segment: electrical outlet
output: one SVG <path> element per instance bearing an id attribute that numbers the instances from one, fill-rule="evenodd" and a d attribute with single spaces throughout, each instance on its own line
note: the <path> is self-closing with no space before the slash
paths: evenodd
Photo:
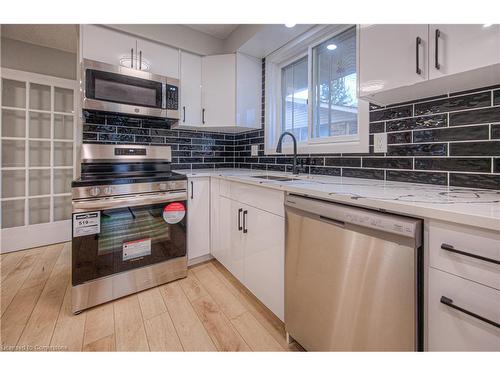
<path id="1" fill-rule="evenodd" d="M 375 133 L 374 136 L 374 152 L 378 153 L 379 152 L 387 152 L 387 133 Z"/>
<path id="2" fill-rule="evenodd" d="M 251 146 L 251 156 L 258 156 L 258 145 L 256 144 L 252 145 Z"/>

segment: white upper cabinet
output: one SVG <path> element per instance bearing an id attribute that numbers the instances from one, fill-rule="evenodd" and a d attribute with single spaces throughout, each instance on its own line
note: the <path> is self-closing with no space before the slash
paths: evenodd
<path id="1" fill-rule="evenodd" d="M 206 56 L 202 58 L 202 127 L 215 129 L 239 128 L 243 130 L 255 128 L 260 128 L 261 104 L 261 91 L 262 77 L 260 60 L 240 53 Z"/>
<path id="2" fill-rule="evenodd" d="M 427 57 L 428 37 L 428 25 L 361 25 L 359 36 L 359 93 L 360 97 L 368 97 L 378 92 L 384 91 L 425 81 L 428 77 Z"/>
<path id="3" fill-rule="evenodd" d="M 104 27 L 93 25 L 81 25 L 82 58 L 94 60 L 114 65 L 120 65 L 120 59 L 127 58 L 132 59 L 134 64 L 133 68 L 139 69 L 139 64 L 146 63 L 150 66 L 149 71 L 156 74 L 167 76 L 174 78 L 179 78 L 179 50 L 161 44 L 148 41 L 113 30 Z"/>
<path id="4" fill-rule="evenodd" d="M 161 75 L 174 78 L 179 78 L 179 50 L 174 48 L 141 39 L 137 39 L 137 54 L 142 57 L 142 59 L 150 64 L 150 72 Z"/>
<path id="5" fill-rule="evenodd" d="M 115 65 L 120 65 L 120 58 L 127 57 L 132 58 L 137 52 L 136 38 L 119 32 L 102 27 L 93 25 L 81 25 L 82 53 L 82 57 L 84 58 Z"/>
<path id="6" fill-rule="evenodd" d="M 261 61 L 257 58 L 238 53 L 236 56 L 236 125 L 244 127 L 256 128 L 260 127 L 261 110 L 262 70 Z"/>
<path id="7" fill-rule="evenodd" d="M 500 25 L 361 25 L 359 36 L 359 56 L 360 62 L 359 97 L 372 102 L 384 105 L 499 84 L 500 80 Z"/>
<path id="8" fill-rule="evenodd" d="M 201 93 L 202 77 L 202 59 L 200 56 L 181 51 L 180 76 L 181 87 L 180 94 L 180 111 L 181 111 L 179 123 L 181 125 L 194 126 L 200 126 L 202 123 L 202 103 L 201 105 L 202 97 Z"/>
<path id="9" fill-rule="evenodd" d="M 440 25 L 430 25 L 429 42 L 429 52 L 430 59 L 429 64 L 430 70 L 429 74 L 431 79 L 476 69 L 500 63 L 500 25 L 493 25 L 469 24 L 456 25 L 450 24 L 444 24 Z"/>
<path id="10" fill-rule="evenodd" d="M 202 105 L 202 125 L 205 127 L 220 127 L 235 126 L 236 82 L 236 54 L 226 54 L 222 55 L 204 56 L 202 63 L 202 96 L 203 100 Z"/>

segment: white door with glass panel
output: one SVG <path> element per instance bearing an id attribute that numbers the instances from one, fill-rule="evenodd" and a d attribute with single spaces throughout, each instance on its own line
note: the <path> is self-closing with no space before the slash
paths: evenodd
<path id="1" fill-rule="evenodd" d="M 1 118 L 0 122 L 1 154 L 1 198 L 0 203 L 1 253 L 70 240 L 71 236 L 71 183 L 74 173 L 76 120 L 75 115 L 76 101 L 76 81 L 2 68 L 1 83 Z"/>

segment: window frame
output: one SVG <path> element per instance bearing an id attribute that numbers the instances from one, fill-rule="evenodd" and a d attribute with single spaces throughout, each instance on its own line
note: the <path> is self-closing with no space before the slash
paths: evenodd
<path id="1" fill-rule="evenodd" d="M 308 68 L 308 140 L 297 143 L 298 153 L 305 154 L 336 153 L 367 153 L 369 149 L 369 103 L 359 98 L 359 25 L 320 25 L 312 28 L 273 53 L 266 57 L 265 91 L 266 95 L 265 110 L 265 155 L 276 155 L 276 144 L 281 132 L 281 112 L 282 108 L 281 101 L 281 69 L 307 56 Z M 354 140 L 352 136 L 342 137 L 312 138 L 313 124 L 313 110 L 314 104 L 312 99 L 313 83 L 312 48 L 353 27 L 356 27 L 357 62 L 356 71 L 358 82 L 356 89 L 358 97 L 358 134 Z M 287 142 L 283 144 L 283 153 L 293 153 L 292 144 Z"/>

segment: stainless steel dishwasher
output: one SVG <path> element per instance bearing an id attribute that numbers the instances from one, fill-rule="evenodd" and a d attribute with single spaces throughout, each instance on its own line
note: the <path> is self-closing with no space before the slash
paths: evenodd
<path id="1" fill-rule="evenodd" d="M 288 335 L 309 351 L 415 351 L 423 349 L 423 269 L 422 224 L 420 220 L 294 195 L 287 195 L 285 203 L 286 215 L 285 296 L 285 327 Z"/>

